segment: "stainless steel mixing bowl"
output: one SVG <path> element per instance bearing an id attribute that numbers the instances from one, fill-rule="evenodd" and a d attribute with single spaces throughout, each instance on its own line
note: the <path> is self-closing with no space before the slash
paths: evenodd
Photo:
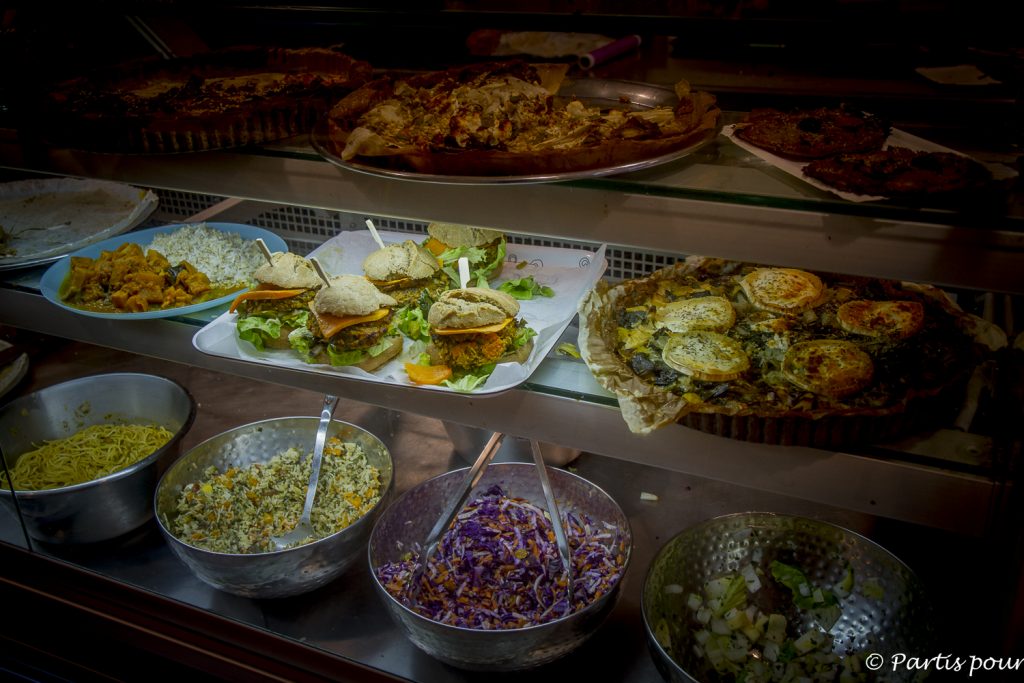
<path id="1" fill-rule="evenodd" d="M 750 512 L 717 517 L 682 531 L 660 548 L 649 568 L 642 592 L 642 614 L 648 645 L 658 669 L 667 681 L 691 683 L 730 680 L 719 675 L 694 649 L 695 634 L 699 627 L 686 603 L 690 593 L 701 595 L 706 581 L 740 569 L 747 562 L 765 567 L 775 559 L 801 568 L 811 584 L 821 587 L 836 586 L 850 566 L 855 585 L 849 596 L 841 599 L 842 615 L 831 630 L 834 653 L 881 654 L 888 663 L 893 652 L 926 657 L 934 650 L 930 605 L 920 580 L 904 563 L 875 543 L 847 529 L 814 519 L 770 513 Z M 812 619 L 803 609 L 794 613 L 791 596 L 786 589 L 772 592 L 762 589 L 756 599 L 762 611 L 776 611 L 790 618 L 801 617 L 800 630 L 812 628 Z M 894 681 L 917 680 L 921 671 L 894 671 L 887 666 L 877 672 L 878 680 Z"/>
<path id="2" fill-rule="evenodd" d="M 16 492 L 17 500 L 28 533 L 35 539 L 51 543 L 82 543 L 108 540 L 136 529 L 153 516 L 152 496 L 161 475 L 179 453 L 180 441 L 192 425 L 196 410 L 195 401 L 185 388 L 171 380 L 153 375 L 133 373 L 110 373 L 84 377 L 51 386 L 14 400 L 0 408 L 0 447 L 10 466 L 42 441 L 65 438 L 88 426 L 107 423 L 159 424 L 175 433 L 170 441 L 152 454 L 125 469 L 89 482 L 48 490 Z M 9 490 L 0 488 L 0 500 L 14 511 L 15 503 Z"/>
<path id="3" fill-rule="evenodd" d="M 393 462 L 388 448 L 374 435 L 358 426 L 333 419 L 327 435 L 360 445 L 368 462 L 379 470 L 381 481 L 381 500 L 364 516 L 349 526 L 331 535 L 304 545 L 279 551 L 248 554 L 219 553 L 195 547 L 174 536 L 170 531 L 178 498 L 184 487 L 206 478 L 204 471 L 212 465 L 222 472 L 230 467 L 245 468 L 254 463 L 264 463 L 292 446 L 305 453 L 312 451 L 319 417 L 279 417 L 243 425 L 215 436 L 195 446 L 170 467 L 159 483 L 154 497 L 157 519 L 170 548 L 201 580 L 220 590 L 251 598 L 274 598 L 294 595 L 313 590 L 335 579 L 362 556 L 374 522 L 384 508 L 393 483 Z"/>
<path id="4" fill-rule="evenodd" d="M 626 550 L 625 563 L 619 581 L 604 595 L 583 609 L 559 620 L 525 628 L 487 631 L 446 625 L 417 614 L 390 595 L 376 578 L 376 567 L 397 560 L 412 547 L 424 543 L 450 497 L 466 475 L 467 469 L 455 470 L 433 478 L 409 490 L 385 511 L 375 526 L 369 542 L 368 558 L 376 589 L 393 619 L 417 647 L 447 664 L 470 670 L 507 671 L 535 667 L 562 657 L 580 645 L 596 631 L 614 607 L 629 562 L 632 540 L 628 519 L 615 501 L 605 492 L 590 482 L 566 471 L 549 468 L 550 482 L 560 509 L 573 509 L 586 514 L 596 521 L 611 523 L 622 536 Z M 544 495 L 533 463 L 494 463 L 487 468 L 474 491 L 481 491 L 500 483 L 507 495 L 525 498 L 544 509 Z"/>

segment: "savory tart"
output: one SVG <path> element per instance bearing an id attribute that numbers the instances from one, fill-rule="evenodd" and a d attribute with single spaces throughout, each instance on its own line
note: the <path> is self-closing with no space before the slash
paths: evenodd
<path id="1" fill-rule="evenodd" d="M 881 149 L 890 133 L 890 124 L 881 118 L 843 107 L 819 107 L 786 111 L 775 109 L 755 109 L 749 113 L 745 121 L 737 125 L 735 135 L 749 143 L 782 157 L 801 160 L 825 158 L 842 153 L 868 152 Z"/>
<path id="2" fill-rule="evenodd" d="M 676 84 L 677 104 L 633 111 L 625 106 L 605 108 L 555 96 L 563 82 L 567 65 L 537 65 L 514 61 L 483 63 L 402 78 L 385 77 L 366 84 L 337 103 L 329 113 L 329 142 L 341 159 L 389 169 L 461 176 L 518 176 L 526 174 L 571 172 L 610 166 L 657 157 L 714 137 L 720 112 L 711 94 L 691 90 L 685 81 Z"/>
<path id="3" fill-rule="evenodd" d="M 847 153 L 812 161 L 803 168 L 804 175 L 820 181 L 837 190 L 850 193 L 888 197 L 921 196 L 934 196 L 978 190 L 991 184 L 992 176 L 986 167 L 971 158 L 952 152 L 917 151 L 902 147 L 890 147 L 885 149 L 862 153 Z"/>
<path id="4" fill-rule="evenodd" d="M 961 388 L 982 347 L 974 341 L 984 324 L 959 310 L 941 290 L 916 284 L 692 257 L 642 278 L 598 286 L 581 302 L 579 350 L 600 384 L 618 395 L 622 414 L 632 431 L 645 434 L 672 421 L 733 438 L 760 442 L 827 447 L 892 437 L 933 424 L 959 402 Z"/>
<path id="5" fill-rule="evenodd" d="M 354 59 L 336 48 L 287 48 L 237 47 L 184 58 L 167 60 L 143 59 L 99 70 L 55 85 L 49 92 L 42 107 L 48 137 L 57 143 L 88 150 L 130 153 L 163 153 L 190 152 L 264 143 L 308 132 L 334 101 L 368 81 L 373 70 L 368 63 Z"/>

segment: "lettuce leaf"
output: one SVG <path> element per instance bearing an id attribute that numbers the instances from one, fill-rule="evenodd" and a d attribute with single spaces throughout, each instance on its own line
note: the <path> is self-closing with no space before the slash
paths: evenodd
<path id="1" fill-rule="evenodd" d="M 240 339 L 250 342 L 260 351 L 265 350 L 265 343 L 267 339 L 276 339 L 280 334 L 283 325 L 278 318 L 265 318 L 258 316 L 241 317 L 237 320 L 236 327 Z"/>
<path id="2" fill-rule="evenodd" d="M 528 326 L 523 326 L 517 328 L 513 341 L 513 347 L 517 349 L 522 347 L 531 339 L 537 335 L 537 332 Z"/>
<path id="3" fill-rule="evenodd" d="M 335 366 L 343 366 L 356 364 L 366 358 L 368 354 L 366 350 L 346 350 L 344 351 L 336 349 L 333 344 L 327 344 L 327 353 L 330 365 Z"/>
<path id="4" fill-rule="evenodd" d="M 304 361 L 311 364 L 316 353 L 317 341 L 313 335 L 308 329 L 303 327 L 295 329 L 289 334 L 288 339 L 290 346 L 299 356 Z"/>
<path id="5" fill-rule="evenodd" d="M 429 341 L 430 337 L 429 326 L 421 308 L 412 306 L 408 306 L 402 308 L 396 313 L 394 327 L 405 336 L 414 341 Z"/>
<path id="6" fill-rule="evenodd" d="M 527 277 L 509 280 L 501 284 L 498 289 L 509 294 L 515 298 L 521 300 L 532 300 L 535 296 L 554 297 L 554 290 L 550 287 L 541 285 L 535 281 L 534 276 L 525 276 Z"/>
<path id="7" fill-rule="evenodd" d="M 357 364 L 369 357 L 376 357 L 388 349 L 393 341 L 393 337 L 385 336 L 376 344 L 366 349 L 348 350 L 339 350 L 332 344 L 327 344 L 327 353 L 331 366 L 341 366 Z"/>
<path id="8" fill-rule="evenodd" d="M 477 372 L 484 374 L 466 374 L 450 380 L 445 380 L 444 385 L 450 388 L 454 391 L 464 393 L 470 393 L 484 384 L 495 368 L 495 364 L 491 364 L 478 368 Z"/>
<path id="9" fill-rule="evenodd" d="M 506 242 L 501 240 L 492 259 L 487 261 L 487 250 L 477 247 L 459 247 L 446 250 L 438 257 L 442 264 L 442 269 L 457 287 L 460 283 L 457 264 L 459 259 L 464 256 L 468 259 L 470 274 L 470 281 L 468 285 L 482 287 L 490 287 L 486 279 L 502 265 L 506 256 Z"/>

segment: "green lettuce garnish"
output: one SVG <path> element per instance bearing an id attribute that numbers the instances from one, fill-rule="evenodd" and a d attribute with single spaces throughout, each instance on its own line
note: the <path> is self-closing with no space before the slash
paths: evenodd
<path id="1" fill-rule="evenodd" d="M 251 343 L 260 351 L 265 350 L 265 340 L 279 337 L 282 327 L 281 321 L 276 318 L 265 318 L 258 316 L 240 317 L 236 324 L 239 338 Z"/>
<path id="2" fill-rule="evenodd" d="M 313 348 L 316 343 L 316 340 L 312 333 L 306 327 L 294 329 L 288 336 L 289 345 L 305 362 L 312 363 L 315 354 Z"/>
<path id="3" fill-rule="evenodd" d="M 328 344 L 326 349 L 330 365 L 335 366 L 343 366 L 356 364 L 366 358 L 368 354 L 364 349 L 342 351 L 335 348 L 333 344 Z"/>
<path id="4" fill-rule="evenodd" d="M 542 285 L 536 282 L 533 276 L 525 276 L 527 277 L 509 280 L 501 284 L 498 289 L 509 294 L 515 298 L 521 300 L 532 300 L 535 296 L 554 297 L 554 290 L 550 287 Z"/>
<path id="5" fill-rule="evenodd" d="M 442 265 L 442 269 L 456 286 L 460 285 L 457 261 L 463 256 L 467 258 L 470 272 L 470 281 L 466 285 L 482 287 L 488 287 L 487 277 L 496 271 L 505 260 L 506 252 L 506 244 L 503 240 L 499 244 L 495 255 L 490 261 L 486 261 L 487 254 L 486 250 L 478 247 L 459 247 L 446 250 L 438 257 Z"/>
<path id="6" fill-rule="evenodd" d="M 460 376 L 456 378 L 444 381 L 444 385 L 450 388 L 454 391 L 464 393 L 470 393 L 484 384 L 495 368 L 495 364 L 491 364 L 482 366 L 476 371 L 484 374 L 468 374 Z"/>
<path id="7" fill-rule="evenodd" d="M 394 327 L 404 335 L 414 341 L 430 341 L 430 335 L 429 326 L 421 308 L 414 306 L 408 306 L 401 309 L 396 313 Z"/>
<path id="8" fill-rule="evenodd" d="M 389 348 L 393 340 L 389 337 L 385 336 L 380 342 L 366 349 L 350 350 L 344 351 L 336 349 L 333 344 L 327 344 L 327 352 L 331 366 L 339 366 L 352 365 L 360 362 L 369 357 L 374 357 L 379 355 Z"/>
<path id="9" fill-rule="evenodd" d="M 531 339 L 537 335 L 537 332 L 528 326 L 518 327 L 513 340 L 513 346 L 517 349 L 522 347 Z"/>

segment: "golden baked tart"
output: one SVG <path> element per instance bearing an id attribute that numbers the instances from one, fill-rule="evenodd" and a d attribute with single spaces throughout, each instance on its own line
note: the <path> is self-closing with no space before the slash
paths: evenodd
<path id="1" fill-rule="evenodd" d="M 514 60 L 473 64 L 399 78 L 385 77 L 372 81 L 339 101 L 331 110 L 328 125 L 331 148 L 343 160 L 392 170 L 456 176 L 509 176 L 583 172 L 656 158 L 697 144 L 715 135 L 720 111 L 712 94 L 691 89 L 687 81 L 675 83 L 676 103 L 635 110 L 624 102 L 619 106 L 589 103 L 583 99 L 557 96 L 565 81 L 566 64 L 533 64 Z"/>
<path id="2" fill-rule="evenodd" d="M 308 132 L 334 101 L 365 83 L 371 77 L 372 66 L 331 47 L 278 48 L 242 46 L 170 60 L 142 59 L 102 69 L 55 85 L 44 100 L 41 112 L 48 138 L 58 144 L 95 151 L 130 153 L 179 153 L 261 144 Z"/>
<path id="3" fill-rule="evenodd" d="M 985 351 L 976 340 L 992 328 L 957 308 L 945 293 L 932 286 L 692 257 L 647 276 L 613 285 L 602 283 L 585 297 L 580 308 L 580 352 L 600 384 L 617 395 L 623 416 L 632 431 L 642 434 L 675 422 L 732 438 L 765 443 L 827 447 L 892 438 L 933 425 L 958 406 L 965 380 Z M 996 329 L 995 339 L 1006 337 Z"/>

